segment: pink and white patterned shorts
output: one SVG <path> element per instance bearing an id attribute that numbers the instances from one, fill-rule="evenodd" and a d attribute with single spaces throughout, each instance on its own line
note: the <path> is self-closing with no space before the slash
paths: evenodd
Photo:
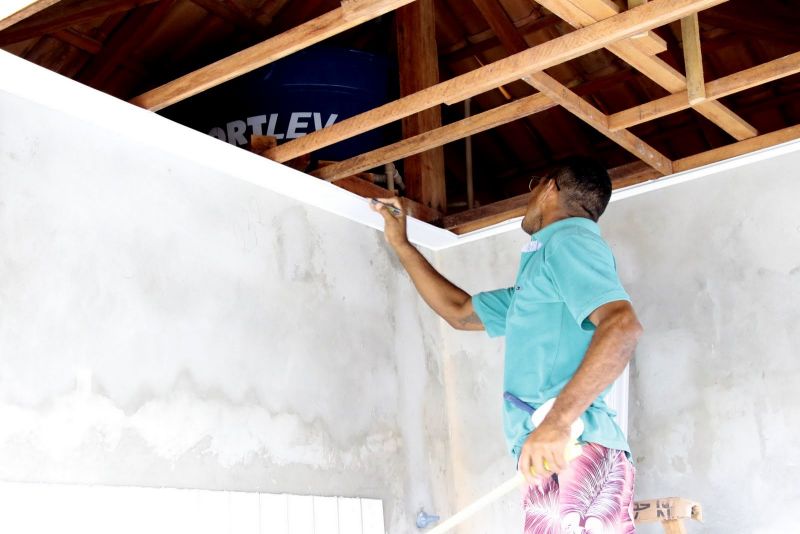
<path id="1" fill-rule="evenodd" d="M 623 451 L 610 449 L 594 443 L 584 444 L 582 455 L 572 461 L 567 469 L 558 474 L 557 479 L 550 478 L 539 488 L 530 485 L 524 489 L 523 501 L 525 520 L 524 534 L 630 534 L 635 533 L 633 505 L 633 497 L 635 470 Z"/>

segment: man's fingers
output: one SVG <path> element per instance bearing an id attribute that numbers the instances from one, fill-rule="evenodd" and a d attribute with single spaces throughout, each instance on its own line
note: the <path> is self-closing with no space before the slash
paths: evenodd
<path id="1" fill-rule="evenodd" d="M 518 469 L 523 475 L 528 483 L 529 484 L 536 484 L 536 478 L 531 471 L 531 458 L 529 454 L 523 451 L 520 456 L 518 464 Z"/>
<path id="2" fill-rule="evenodd" d="M 541 451 L 539 451 L 532 455 L 532 466 L 537 476 L 543 476 L 547 475 L 547 471 L 544 465 L 544 459 Z"/>
<path id="3" fill-rule="evenodd" d="M 380 202 L 391 205 L 403 211 L 404 211 L 404 207 L 402 202 L 399 197 L 393 197 L 391 198 L 377 198 Z"/>
<path id="4" fill-rule="evenodd" d="M 564 455 L 564 449 L 556 448 L 552 453 L 552 459 L 551 464 L 555 466 L 553 470 L 557 473 L 564 470 L 568 467 L 568 463 Z"/>
<path id="5" fill-rule="evenodd" d="M 554 451 L 548 450 L 544 456 L 544 459 L 549 473 L 558 473 L 563 470 L 563 466 L 559 463 Z"/>

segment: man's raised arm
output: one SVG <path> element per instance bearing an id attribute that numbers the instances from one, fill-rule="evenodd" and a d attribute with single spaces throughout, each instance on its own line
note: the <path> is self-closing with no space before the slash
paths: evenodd
<path id="1" fill-rule="evenodd" d="M 453 284 L 439 273 L 408 240 L 406 226 L 406 213 L 400 198 L 379 199 L 371 204 L 372 209 L 381 215 L 385 222 L 385 238 L 408 273 L 417 290 L 425 302 L 440 316 L 456 329 L 465 330 L 484 330 L 483 325 L 474 310 L 471 296 Z M 392 210 L 385 205 L 396 206 L 397 211 Z"/>

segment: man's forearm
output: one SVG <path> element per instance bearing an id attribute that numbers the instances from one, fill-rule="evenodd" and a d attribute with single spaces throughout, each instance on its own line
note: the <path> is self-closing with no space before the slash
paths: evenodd
<path id="1" fill-rule="evenodd" d="M 641 332 L 641 328 L 634 314 L 621 314 L 621 315 L 602 322 L 597 327 L 583 361 L 573 377 L 558 396 L 552 410 L 546 418 L 560 425 L 567 426 L 577 419 L 591 404 L 622 372 L 630 360 Z"/>
<path id="2" fill-rule="evenodd" d="M 406 243 L 395 248 L 398 257 L 424 301 L 438 314 L 450 323 L 459 322 L 470 319 L 455 317 L 458 313 L 470 299 L 470 295 L 453 284 L 438 272 L 412 244 Z M 475 320 L 479 326 L 481 322 L 475 316 Z"/>

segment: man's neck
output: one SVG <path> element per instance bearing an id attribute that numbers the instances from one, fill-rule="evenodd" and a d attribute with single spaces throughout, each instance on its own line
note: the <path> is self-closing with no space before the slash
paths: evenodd
<path id="1" fill-rule="evenodd" d="M 566 210 L 562 209 L 558 209 L 543 214 L 542 223 L 542 229 L 558 221 L 573 217 L 578 217 L 583 216 L 570 213 Z"/>

